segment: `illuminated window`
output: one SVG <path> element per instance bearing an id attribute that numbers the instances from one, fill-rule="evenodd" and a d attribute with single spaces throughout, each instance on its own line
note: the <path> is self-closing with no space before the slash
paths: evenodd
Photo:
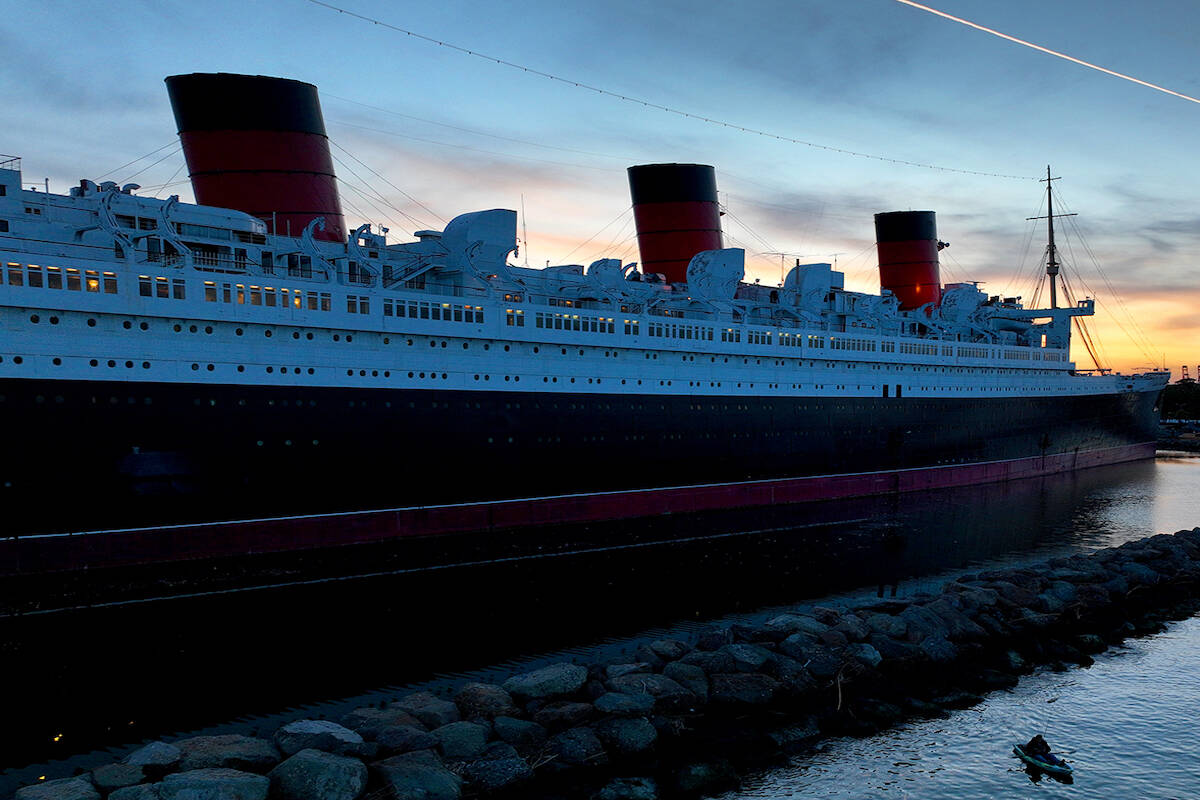
<path id="1" fill-rule="evenodd" d="M 320 310 L 327 312 L 331 310 L 331 293 L 320 293 Z"/>
<path id="2" fill-rule="evenodd" d="M 172 279 L 172 298 L 181 300 L 185 299 L 185 281 L 182 279 Z"/>
<path id="3" fill-rule="evenodd" d="M 28 286 L 38 288 L 43 288 L 43 273 L 41 267 L 37 265 L 28 265 Z"/>
<path id="4" fill-rule="evenodd" d="M 303 304 L 303 290 L 293 289 L 293 298 L 292 302 L 295 309 L 301 309 Z"/>
<path id="5" fill-rule="evenodd" d="M 254 285 L 250 285 L 250 304 L 256 306 L 262 305 L 262 292 L 261 287 Z"/>
<path id="6" fill-rule="evenodd" d="M 118 286 L 117 277 L 115 273 L 107 271 L 103 273 L 103 280 L 104 292 L 108 294 L 116 294 L 118 291 Z"/>
<path id="7" fill-rule="evenodd" d="M 319 306 L 319 295 L 315 292 L 309 292 L 307 296 L 307 308 L 310 310 L 318 310 Z"/>
<path id="8" fill-rule="evenodd" d="M 8 284 L 14 286 L 24 286 L 24 269 L 21 264 L 10 262 L 8 265 Z"/>
<path id="9" fill-rule="evenodd" d="M 150 275 L 139 275 L 139 296 L 148 297 L 152 296 L 152 288 Z"/>
<path id="10" fill-rule="evenodd" d="M 227 283 L 222 284 L 222 298 L 223 302 L 228 303 L 232 303 L 232 286 Z"/>
<path id="11" fill-rule="evenodd" d="M 80 271 L 75 268 L 67 268 L 67 289 L 73 291 L 80 291 L 82 287 L 81 276 Z"/>
<path id="12" fill-rule="evenodd" d="M 165 299 L 170 297 L 170 283 L 168 278 L 164 277 L 155 277 L 155 295 L 156 297 Z"/>
<path id="13" fill-rule="evenodd" d="M 87 292 L 99 292 L 100 290 L 99 276 L 97 271 L 91 270 L 85 270 L 85 284 Z"/>
<path id="14" fill-rule="evenodd" d="M 264 287 L 263 291 L 264 297 L 264 305 L 270 307 L 276 307 L 276 290 L 272 287 Z"/>
<path id="15" fill-rule="evenodd" d="M 217 302 L 217 294 L 215 282 L 211 281 L 204 281 L 204 299 L 208 302 Z"/>
<path id="16" fill-rule="evenodd" d="M 246 298 L 245 286 L 241 284 L 236 284 L 236 302 L 239 304 L 245 304 Z"/>
<path id="17" fill-rule="evenodd" d="M 357 296 L 353 295 L 347 295 L 347 313 L 357 313 Z"/>
<path id="18" fill-rule="evenodd" d="M 61 268 L 51 266 L 46 268 L 47 288 L 54 289 L 62 289 L 62 273 Z"/>

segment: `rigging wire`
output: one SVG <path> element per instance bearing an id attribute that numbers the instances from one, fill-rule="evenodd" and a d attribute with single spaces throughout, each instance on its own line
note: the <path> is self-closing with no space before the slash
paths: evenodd
<path id="1" fill-rule="evenodd" d="M 559 263 L 567 263 L 567 260 L 579 250 L 591 242 L 603 233 L 607 229 L 613 225 L 618 221 L 626 214 L 632 211 L 632 205 L 622 210 L 617 216 L 586 240 L 578 245 L 559 261 Z"/>
<path id="2" fill-rule="evenodd" d="M 375 202 L 373 197 L 358 187 L 340 178 L 337 178 L 338 183 L 354 193 L 371 206 L 376 213 L 375 219 L 383 219 L 391 227 L 401 227 Z M 368 221 L 372 217 L 344 198 L 345 202 L 359 217 L 363 221 Z M 419 228 L 419 223 L 415 223 Z"/>
<path id="3" fill-rule="evenodd" d="M 361 14 L 321 0 L 306 0 L 311 4 L 441 47 L 540 77 L 633 104 L 661 111 L 681 117 L 740 132 L 835 153 L 900 165 L 953 173 L 1020 180 L 1039 180 L 1028 176 L 1023 176 L 939 166 L 851 150 L 807 141 L 693 113 L 634 97 L 495 57 Z"/>
<path id="4" fill-rule="evenodd" d="M 330 139 L 331 144 L 363 167 L 396 191 L 437 219 L 445 224 L 446 220 L 415 198 L 397 186 L 385 177 L 368 165 L 363 162 L 336 142 Z M 404 214 L 401 210 L 392 206 L 397 211 Z"/>
<path id="5" fill-rule="evenodd" d="M 625 221 L 605 246 L 597 252 L 593 260 L 600 258 L 611 257 L 607 255 L 619 244 L 623 245 L 627 242 L 629 237 L 626 233 L 630 225 L 634 220 L 634 216 L 631 212 L 625 216 Z M 636 231 L 631 236 L 637 236 Z"/>
<path id="6" fill-rule="evenodd" d="M 172 146 L 181 147 L 178 138 L 174 138 L 169 142 L 141 156 L 118 167 L 105 172 L 96 179 L 97 182 L 109 176 L 152 156 L 165 149 Z"/>
<path id="7" fill-rule="evenodd" d="M 133 173 L 119 183 L 127 183 L 139 175 L 151 169 L 171 157 L 178 154 L 183 150 L 181 145 L 176 149 L 171 151 L 166 154 L 152 163 Z"/>
<path id="8" fill-rule="evenodd" d="M 406 219 L 421 228 L 427 227 L 425 223 L 404 211 L 389 201 L 378 191 L 370 187 L 370 184 L 366 181 L 348 165 L 333 155 L 334 161 L 344 168 L 364 185 L 368 187 L 373 195 L 387 206 L 399 213 Z M 338 147 L 339 150 L 343 149 Z"/>

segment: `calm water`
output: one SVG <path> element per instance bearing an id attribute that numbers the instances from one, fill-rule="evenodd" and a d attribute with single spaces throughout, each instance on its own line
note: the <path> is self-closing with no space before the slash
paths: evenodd
<path id="1" fill-rule="evenodd" d="M 1025 677 L 1013 691 L 992 694 L 976 708 L 954 712 L 949 719 L 907 724 L 870 738 L 829 740 L 817 753 L 794 758 L 788 766 L 751 779 L 741 790 L 722 795 L 721 800 L 764 798 L 952 798 L 956 800 L 1007 798 L 1103 797 L 1116 798 L 1196 798 L 1200 791 L 1200 617 L 1172 624 L 1164 634 L 1128 641 L 1124 647 L 1098 656 L 1093 667 L 1062 673 L 1045 672 Z M 1071 784 L 1029 774 L 1011 752 L 1012 744 L 1025 741 L 1038 731 L 1076 770 Z"/>
<path id="2" fill-rule="evenodd" d="M 527 552 L 490 566 L 467 562 L 351 580 L 0 620 L 0 702 L 6 723 L 0 727 L 0 797 L 43 774 L 53 778 L 116 760 L 145 740 L 230 732 L 268 735 L 283 722 L 306 716 L 336 718 L 354 707 L 386 701 L 408 690 L 445 687 L 465 679 L 492 681 L 557 660 L 621 659 L 646 637 L 683 635 L 721 616 L 764 617 L 780 606 L 865 598 L 885 589 L 901 596 L 936 587 L 961 571 L 1035 561 L 1200 525 L 1200 457 L 1164 459 L 1018 483 L 844 503 L 816 504 L 683 521 L 685 541 L 664 542 L 645 532 L 581 539 L 577 548 Z M 824 796 L 833 784 L 855 793 L 892 791 L 895 796 L 943 796 L 935 777 L 954 769 L 932 754 L 977 738 L 981 747 L 1000 747 L 999 753 L 963 755 L 1006 771 L 1007 739 L 1029 736 L 978 725 L 979 708 L 930 727 L 906 728 L 891 734 L 910 755 L 873 765 L 843 755 L 763 777 L 751 796 Z M 1137 667 L 1137 658 L 1116 658 L 1112 668 L 1146 693 L 1160 689 L 1163 675 Z M 915 757 L 923 757 L 918 770 L 890 776 Z M 1004 791 L 1056 790 L 1048 785 L 1024 787 L 1017 781 Z M 1049 730 L 1051 743 L 1086 740 Z M 1085 681 L 1107 669 L 1107 661 L 1078 676 Z M 867 745 L 848 741 L 832 745 L 828 752 Z M 841 762 L 854 764 L 835 775 L 829 770 Z M 964 781 L 983 780 L 964 766 Z M 791 783 L 825 776 L 827 783 Z M 1153 639 L 1146 657 L 1158 654 Z"/>

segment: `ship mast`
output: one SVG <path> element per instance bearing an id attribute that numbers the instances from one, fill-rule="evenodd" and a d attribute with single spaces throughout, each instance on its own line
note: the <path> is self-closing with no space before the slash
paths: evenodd
<path id="1" fill-rule="evenodd" d="M 1052 181 L 1060 179 L 1059 177 L 1051 177 L 1050 165 L 1047 165 L 1046 173 L 1047 177 L 1039 182 L 1047 183 L 1047 216 L 1028 218 L 1030 220 L 1047 219 L 1048 225 L 1047 264 L 1046 274 L 1049 278 L 1050 298 L 1050 308 L 1057 309 L 1057 280 L 1061 265 L 1057 258 L 1053 221 L 1056 216 L 1074 216 L 1074 213 L 1055 215 L 1053 211 L 1052 198 Z"/>

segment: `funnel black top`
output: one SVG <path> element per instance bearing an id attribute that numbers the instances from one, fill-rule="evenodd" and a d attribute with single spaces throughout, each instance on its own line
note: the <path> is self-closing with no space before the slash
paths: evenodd
<path id="1" fill-rule="evenodd" d="M 195 73 L 165 78 L 178 131 L 235 130 L 286 131 L 326 135 L 316 87 L 311 84 L 289 79 L 224 73 Z"/>
<path id="2" fill-rule="evenodd" d="M 718 199 L 714 167 L 706 165 L 673 163 L 641 165 L 628 167 L 628 174 L 633 205 L 647 203 L 699 201 L 717 203 Z"/>

